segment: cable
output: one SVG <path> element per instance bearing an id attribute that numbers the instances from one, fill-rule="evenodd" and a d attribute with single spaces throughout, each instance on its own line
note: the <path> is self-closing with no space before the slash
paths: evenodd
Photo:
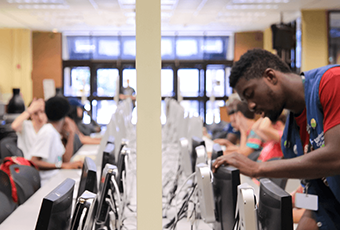
<path id="1" fill-rule="evenodd" d="M 197 174 L 195 172 L 193 173 L 187 178 L 178 191 L 178 193 L 176 194 L 180 194 L 179 193 L 189 180 Z M 178 196 L 176 195 L 175 204 L 175 210 L 176 212 L 174 213 L 177 213 L 177 200 Z M 177 214 L 176 217 L 177 219 Z"/>
<path id="2" fill-rule="evenodd" d="M 197 184 L 194 184 L 192 189 L 186 199 L 183 203 L 179 211 L 176 210 L 176 214 L 174 218 L 172 218 L 170 222 L 166 225 L 163 227 L 166 228 L 175 229 L 178 222 L 186 216 L 186 213 L 188 209 L 188 204 L 190 201 L 190 199 L 196 190 L 196 188 Z"/>

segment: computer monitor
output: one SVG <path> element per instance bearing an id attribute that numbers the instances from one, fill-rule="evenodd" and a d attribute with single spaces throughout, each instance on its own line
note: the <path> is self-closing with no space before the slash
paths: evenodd
<path id="1" fill-rule="evenodd" d="M 196 165 L 196 176 L 198 193 L 199 203 L 202 219 L 207 223 L 211 223 L 215 221 L 215 208 L 213 190 L 212 182 L 211 177 L 211 171 L 208 165 L 204 163 L 200 163 Z"/>
<path id="2" fill-rule="evenodd" d="M 96 201 L 97 195 L 93 193 L 86 190 L 80 196 L 77 200 L 77 201 L 73 214 L 71 226 L 70 230 L 92 230 L 93 228 L 95 215 L 96 207 Z"/>
<path id="3" fill-rule="evenodd" d="M 82 169 L 82 172 L 80 180 L 79 185 L 77 196 L 77 198 L 86 190 L 91 191 L 89 192 L 97 193 L 98 188 L 97 187 L 97 168 L 95 163 L 91 158 L 87 157 L 85 157 Z"/>
<path id="4" fill-rule="evenodd" d="M 259 200 L 258 215 L 259 224 L 261 229 L 293 230 L 292 204 L 292 200 L 291 195 L 282 189 L 270 180 L 266 178 L 260 180 Z"/>
<path id="5" fill-rule="evenodd" d="M 101 168 L 101 178 L 102 176 L 102 172 L 104 168 L 107 163 L 115 165 L 116 164 L 115 157 L 115 147 L 114 143 L 108 143 L 105 148 L 103 152 Z"/>
<path id="6" fill-rule="evenodd" d="M 191 161 L 191 157 L 189 151 L 189 142 L 187 138 L 183 137 L 184 138 L 180 138 L 180 144 L 181 162 L 181 166 L 182 170 L 184 173 L 184 175 L 188 177 L 193 173 L 192 168 Z"/>
<path id="7" fill-rule="evenodd" d="M 196 136 L 192 136 L 192 143 L 191 156 L 191 160 L 192 172 L 195 172 L 197 161 L 196 163 L 197 159 L 196 147 L 203 145 L 205 148 L 205 143 L 203 139 Z"/>
<path id="8" fill-rule="evenodd" d="M 107 141 L 107 143 L 115 144 L 115 140 L 114 136 L 110 135 L 109 134 Z"/>
<path id="9" fill-rule="evenodd" d="M 102 176 L 100 182 L 100 189 L 98 193 L 98 204 L 96 212 L 95 221 L 95 225 L 96 225 L 95 229 L 104 229 L 104 225 L 105 226 L 109 229 L 109 216 L 110 206 L 106 199 L 109 198 L 114 199 L 114 191 L 117 191 L 116 190 L 113 184 L 112 179 L 114 179 L 114 181 L 118 173 L 118 170 L 116 166 L 111 164 L 106 164 L 104 168 Z M 115 204 L 115 200 L 113 200 L 114 205 Z"/>
<path id="10" fill-rule="evenodd" d="M 235 214 L 237 199 L 237 192 L 238 194 L 237 186 L 240 185 L 240 174 L 238 169 L 231 166 L 220 166 L 213 175 L 214 177 L 213 184 L 214 196 L 216 211 L 216 221 L 214 224 L 214 230 L 232 230 L 235 220 Z"/>
<path id="11" fill-rule="evenodd" d="M 211 160 L 214 160 L 223 155 L 223 151 L 220 144 L 216 143 L 213 146 L 211 158 Z"/>
<path id="12" fill-rule="evenodd" d="M 120 193 L 122 193 L 124 192 L 123 177 L 125 178 L 126 173 L 125 169 L 125 165 L 126 157 L 130 152 L 130 149 L 125 146 L 123 146 L 123 147 L 119 153 L 118 158 L 117 169 L 118 167 L 118 173 L 116 178 L 116 182 L 117 182 Z"/>
<path id="13" fill-rule="evenodd" d="M 41 206 L 40 211 L 36 224 L 35 230 L 68 230 L 70 226 L 72 206 L 74 187 L 75 181 L 71 179 L 67 178 L 51 192 L 43 198 Z"/>

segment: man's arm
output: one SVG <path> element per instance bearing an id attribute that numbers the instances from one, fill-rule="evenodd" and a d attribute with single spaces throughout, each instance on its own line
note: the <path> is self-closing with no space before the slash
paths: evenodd
<path id="1" fill-rule="evenodd" d="M 65 117 L 65 123 L 63 129 L 64 132 L 68 133 L 67 138 L 67 142 L 65 148 L 65 152 L 63 155 L 63 162 L 69 162 L 72 156 L 73 156 L 74 146 L 74 137 L 76 130 L 76 125 L 74 121 L 70 118 L 69 117 Z"/>
<path id="2" fill-rule="evenodd" d="M 234 153 L 217 158 L 213 165 L 213 171 L 221 165 L 230 165 L 239 169 L 241 173 L 251 177 L 261 177 L 284 178 L 298 178 L 313 179 L 327 176 L 340 175 L 340 154 L 339 150 L 340 138 L 340 124 L 328 130 L 325 134 L 325 146 L 302 156 L 290 159 L 285 159 L 273 161 L 257 163 L 249 159 L 245 156 L 237 153 Z"/>
<path id="3" fill-rule="evenodd" d="M 14 131 L 19 132 L 23 131 L 22 130 L 22 125 L 25 120 L 29 119 L 30 116 L 34 113 L 41 109 L 42 110 L 44 110 L 44 100 L 40 98 L 41 99 L 33 99 L 33 100 L 30 106 L 23 112 L 12 122 L 11 127 Z"/>
<path id="4" fill-rule="evenodd" d="M 38 168 L 40 170 L 47 170 L 58 169 L 55 165 L 55 164 L 44 161 L 43 161 L 41 157 L 32 157 L 31 160 Z M 61 166 L 62 169 L 78 169 L 82 168 L 83 163 L 80 161 L 77 161 L 73 162 L 63 162 Z"/>

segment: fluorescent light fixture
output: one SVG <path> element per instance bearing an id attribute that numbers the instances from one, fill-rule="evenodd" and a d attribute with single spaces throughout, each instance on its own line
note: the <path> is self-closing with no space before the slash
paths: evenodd
<path id="1" fill-rule="evenodd" d="M 176 6 L 178 2 L 178 0 L 161 0 L 161 9 L 164 10 L 171 10 L 175 9 Z M 118 0 L 119 6 L 123 9 L 135 9 L 135 6 L 136 0 Z"/>
<path id="2" fill-rule="evenodd" d="M 281 3 L 287 3 L 290 1 L 288 0 L 233 0 L 232 3 L 235 4 L 264 4 Z"/>
<path id="3" fill-rule="evenodd" d="M 16 4 L 63 4 L 66 2 L 63 0 L 7 0 L 7 2 L 13 4 L 13 3 Z"/>
<path id="4" fill-rule="evenodd" d="M 259 9 L 263 9 L 267 10 L 272 9 L 278 9 L 278 5 L 274 4 L 240 4 L 236 5 L 227 5 L 226 8 L 230 10 L 244 10 Z"/>
<path id="5" fill-rule="evenodd" d="M 69 5 L 63 5 L 47 4 L 32 4 L 28 5 L 29 4 L 25 5 L 18 5 L 18 9 L 68 9 L 69 7 Z"/>

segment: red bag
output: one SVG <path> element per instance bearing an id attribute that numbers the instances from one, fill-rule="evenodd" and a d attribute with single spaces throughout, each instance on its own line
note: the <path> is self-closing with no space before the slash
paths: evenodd
<path id="1" fill-rule="evenodd" d="M 18 202 L 17 191 L 15 184 L 15 183 L 10 172 L 10 166 L 14 164 L 31 166 L 35 167 L 38 171 L 38 169 L 34 164 L 34 163 L 28 160 L 23 157 L 18 157 L 14 156 L 12 157 L 5 157 L 2 164 L 0 165 L 0 169 L 2 170 L 8 175 L 11 182 L 12 190 L 12 197 L 14 201 L 15 202 L 17 203 Z"/>

